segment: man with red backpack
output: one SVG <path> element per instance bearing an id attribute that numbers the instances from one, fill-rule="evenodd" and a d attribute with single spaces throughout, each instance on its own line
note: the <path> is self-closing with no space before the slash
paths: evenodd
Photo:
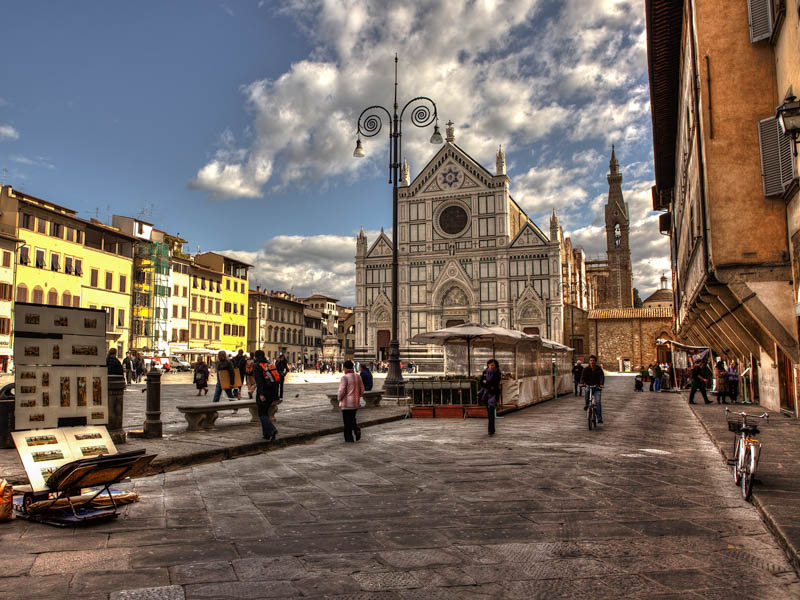
<path id="1" fill-rule="evenodd" d="M 263 350 L 256 350 L 253 368 L 257 391 L 256 400 L 258 412 L 262 427 L 262 433 L 264 438 L 271 442 L 275 440 L 278 432 L 269 416 L 269 409 L 273 403 L 278 401 L 278 384 L 281 380 L 280 375 L 275 367 L 267 360 Z"/>
<path id="2" fill-rule="evenodd" d="M 244 379 L 243 379 L 246 383 L 248 390 L 249 398 L 252 399 L 257 387 L 254 372 L 254 368 L 255 362 L 251 354 L 251 356 L 247 358 L 245 362 L 244 375 Z"/>

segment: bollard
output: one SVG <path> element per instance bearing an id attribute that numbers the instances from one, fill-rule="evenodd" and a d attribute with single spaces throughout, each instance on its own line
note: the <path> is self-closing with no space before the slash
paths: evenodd
<path id="1" fill-rule="evenodd" d="M 162 438 L 161 408 L 161 400 L 160 396 L 161 390 L 161 371 L 152 367 L 146 376 L 147 382 L 146 417 L 144 424 L 144 437 L 149 438 Z"/>
<path id="2" fill-rule="evenodd" d="M 125 386 L 125 380 L 123 376 L 117 375 L 108 375 L 108 430 L 112 441 L 116 444 L 125 444 L 127 436 L 123 428 L 123 401 Z"/>

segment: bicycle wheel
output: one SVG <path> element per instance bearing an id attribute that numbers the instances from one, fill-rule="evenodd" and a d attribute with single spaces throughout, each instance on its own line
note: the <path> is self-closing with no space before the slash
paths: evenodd
<path id="1" fill-rule="evenodd" d="M 594 411 L 594 407 L 591 403 L 587 411 L 588 422 L 588 426 L 589 430 L 592 430 L 593 426 L 593 421 L 595 420 Z"/>
<path id="2" fill-rule="evenodd" d="M 741 481 L 742 496 L 747 501 L 751 499 L 753 481 L 755 470 L 755 455 L 751 446 L 748 446 L 744 456 L 743 467 L 744 465 Z"/>
<path id="3" fill-rule="evenodd" d="M 742 442 L 741 437 L 737 436 L 734 443 L 734 465 L 733 474 L 734 480 L 736 485 L 739 485 L 741 481 L 742 466 L 740 458 L 741 458 L 741 444 Z"/>

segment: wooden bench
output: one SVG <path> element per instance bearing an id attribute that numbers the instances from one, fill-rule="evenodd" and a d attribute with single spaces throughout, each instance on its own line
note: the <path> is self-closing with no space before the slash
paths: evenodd
<path id="1" fill-rule="evenodd" d="M 250 412 L 251 416 L 251 422 L 259 422 L 257 405 L 255 400 L 238 400 L 234 401 L 207 402 L 199 404 L 181 405 L 176 407 L 184 416 L 188 422 L 187 430 L 190 431 L 208 430 L 213 428 L 217 419 L 220 411 L 234 410 L 247 408 Z M 271 405 L 268 411 L 270 419 L 274 421 L 274 417 L 281 400 Z"/>
<path id="2" fill-rule="evenodd" d="M 382 397 L 383 391 L 366 391 L 361 397 L 365 404 L 365 408 L 379 407 Z M 338 393 L 334 393 L 332 394 L 327 394 L 333 410 L 339 410 Z"/>

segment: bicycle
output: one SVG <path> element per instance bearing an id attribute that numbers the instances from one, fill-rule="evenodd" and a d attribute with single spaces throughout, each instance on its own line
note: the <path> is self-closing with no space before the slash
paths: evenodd
<path id="1" fill-rule="evenodd" d="M 590 431 L 597 426 L 597 405 L 595 396 L 595 392 L 602 390 L 601 386 L 588 386 L 586 392 L 589 396 L 589 405 L 587 411 L 588 426 Z"/>
<path id="2" fill-rule="evenodd" d="M 725 408 L 729 431 L 736 433 L 734 441 L 733 458 L 727 462 L 734 467 L 733 472 L 735 485 L 741 485 L 742 495 L 746 502 L 750 500 L 752 493 L 752 487 L 755 473 L 757 469 L 762 445 L 759 440 L 751 436 L 759 434 L 759 430 L 757 424 L 748 424 L 747 419 L 769 419 L 768 412 L 760 415 L 749 415 L 744 412 L 733 412 Z"/>

